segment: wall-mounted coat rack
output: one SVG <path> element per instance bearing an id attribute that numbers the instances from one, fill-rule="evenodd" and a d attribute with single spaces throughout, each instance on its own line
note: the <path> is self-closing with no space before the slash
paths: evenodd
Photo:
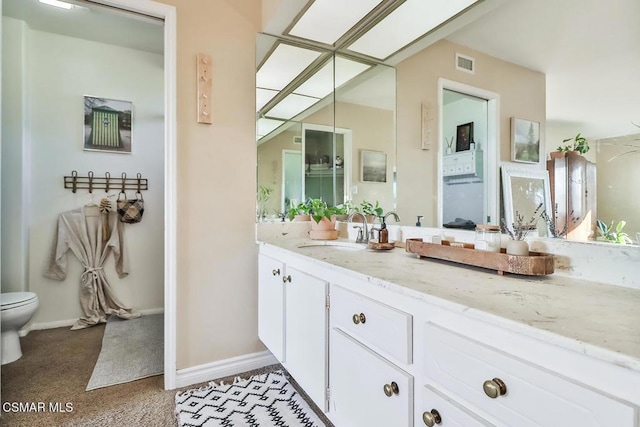
<path id="1" fill-rule="evenodd" d="M 138 172 L 135 178 L 128 178 L 125 172 L 122 173 L 120 178 L 112 178 L 109 172 L 105 173 L 104 177 L 95 177 L 93 171 L 88 172 L 87 176 L 80 176 L 74 169 L 70 176 L 64 176 L 64 189 L 71 189 L 74 194 L 79 189 L 88 189 L 90 194 L 95 190 L 104 189 L 106 193 L 111 189 L 119 190 L 123 192 L 127 190 L 134 190 L 137 192 L 144 190 L 148 190 L 148 179 L 144 178 Z"/>

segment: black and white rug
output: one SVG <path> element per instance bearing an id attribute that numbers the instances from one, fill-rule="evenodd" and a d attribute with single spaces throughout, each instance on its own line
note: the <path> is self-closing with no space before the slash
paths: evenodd
<path id="1" fill-rule="evenodd" d="M 176 394 L 176 413 L 180 427 L 212 427 L 216 426 L 227 427 L 294 427 L 298 426 L 309 427 L 324 427 L 323 423 L 287 380 L 282 371 L 276 371 L 252 377 L 247 380 L 238 380 L 233 384 L 219 384 L 211 383 L 206 387 Z"/>

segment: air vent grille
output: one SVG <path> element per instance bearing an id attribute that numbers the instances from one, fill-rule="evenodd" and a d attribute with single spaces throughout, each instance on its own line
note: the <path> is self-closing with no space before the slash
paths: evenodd
<path id="1" fill-rule="evenodd" d="M 475 62 L 474 58 L 464 55 L 456 53 L 456 69 L 462 71 L 469 73 L 474 74 L 475 70 Z"/>

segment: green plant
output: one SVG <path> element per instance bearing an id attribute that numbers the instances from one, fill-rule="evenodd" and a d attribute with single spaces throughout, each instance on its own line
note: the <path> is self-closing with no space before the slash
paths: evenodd
<path id="1" fill-rule="evenodd" d="M 274 190 L 271 188 L 263 185 L 259 185 L 257 190 L 257 194 L 256 198 L 257 202 L 257 213 L 258 219 L 266 217 L 267 212 L 266 205 L 272 194 Z"/>
<path id="2" fill-rule="evenodd" d="M 334 207 L 336 216 L 337 215 L 347 215 L 351 213 L 354 209 L 352 201 L 348 200 L 347 201 Z"/>
<path id="3" fill-rule="evenodd" d="M 355 210 L 365 215 L 373 215 L 379 217 L 383 215 L 383 210 L 380 206 L 378 201 L 375 202 L 375 207 L 370 201 L 363 200 L 360 204 Z"/>
<path id="4" fill-rule="evenodd" d="M 288 218 L 292 221 L 294 219 L 296 215 L 306 215 L 310 213 L 310 207 L 308 203 L 300 203 L 296 206 L 291 206 L 287 214 Z"/>
<path id="5" fill-rule="evenodd" d="M 562 141 L 565 145 L 558 146 L 557 151 L 563 152 L 577 151 L 581 154 L 584 154 L 588 152 L 590 148 L 588 142 L 586 138 L 582 137 L 579 132 L 575 137 L 565 139 Z M 571 142 L 568 144 L 566 143 Z"/>
<path id="6" fill-rule="evenodd" d="M 318 223 L 324 218 L 331 220 L 332 215 L 336 215 L 336 209 L 327 205 L 328 204 L 321 199 L 311 199 L 307 202 L 309 203 L 310 210 L 309 212 L 313 220 Z"/>
<path id="7" fill-rule="evenodd" d="M 622 230 L 626 224 L 626 221 L 622 220 L 618 222 L 614 228 L 614 222 L 613 220 L 609 226 L 601 220 L 597 220 L 597 229 L 599 236 L 596 240 L 620 244 L 632 243 L 632 242 L 627 233 L 623 232 Z"/>

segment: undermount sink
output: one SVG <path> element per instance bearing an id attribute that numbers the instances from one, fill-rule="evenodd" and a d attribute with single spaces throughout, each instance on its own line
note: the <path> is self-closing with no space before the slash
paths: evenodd
<path id="1" fill-rule="evenodd" d="M 308 248 L 329 247 L 334 248 L 340 250 L 357 250 L 366 249 L 368 245 L 359 243 L 345 241 L 327 240 L 309 241 L 299 245 L 298 244 L 298 248 Z"/>

